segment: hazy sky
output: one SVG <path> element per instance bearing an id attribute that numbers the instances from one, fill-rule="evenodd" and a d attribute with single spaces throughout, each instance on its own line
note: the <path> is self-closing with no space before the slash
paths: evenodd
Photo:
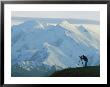
<path id="1" fill-rule="evenodd" d="M 38 17 L 43 18 L 71 18 L 82 19 L 86 19 L 99 21 L 100 19 L 100 12 L 98 11 L 13 11 L 12 13 L 12 17 L 35 17 L 40 18 Z"/>

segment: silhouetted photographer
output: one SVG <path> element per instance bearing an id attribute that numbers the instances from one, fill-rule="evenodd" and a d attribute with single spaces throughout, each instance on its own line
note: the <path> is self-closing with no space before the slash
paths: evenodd
<path id="1" fill-rule="evenodd" d="M 84 60 L 85 63 L 85 66 L 83 67 L 87 67 L 88 59 L 85 55 L 81 55 L 83 56 L 79 56 L 81 61 L 82 61 L 82 65 Z"/>

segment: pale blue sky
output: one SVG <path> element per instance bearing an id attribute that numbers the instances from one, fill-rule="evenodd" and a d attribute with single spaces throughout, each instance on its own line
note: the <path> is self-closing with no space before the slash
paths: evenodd
<path id="1" fill-rule="evenodd" d="M 13 11 L 12 13 L 12 17 L 30 17 L 45 18 L 70 18 L 83 19 L 94 20 L 99 21 L 100 19 L 100 12 L 98 11 Z"/>

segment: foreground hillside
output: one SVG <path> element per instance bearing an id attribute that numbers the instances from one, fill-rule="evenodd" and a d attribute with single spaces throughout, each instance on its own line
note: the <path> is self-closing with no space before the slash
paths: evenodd
<path id="1" fill-rule="evenodd" d="M 89 67 L 84 67 L 74 68 L 70 68 L 59 71 L 56 72 L 51 75 L 51 77 L 99 77 L 100 75 L 100 66 L 87 66 Z"/>

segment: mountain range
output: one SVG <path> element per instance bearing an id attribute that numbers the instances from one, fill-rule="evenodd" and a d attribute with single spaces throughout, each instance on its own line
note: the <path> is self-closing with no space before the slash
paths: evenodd
<path id="1" fill-rule="evenodd" d="M 12 76 L 47 76 L 56 71 L 64 69 L 70 67 L 74 68 L 77 67 L 83 67 L 82 63 L 79 62 L 80 59 L 79 56 L 84 55 L 86 55 L 88 59 L 88 66 L 100 65 L 100 32 L 99 25 L 89 24 L 76 24 L 72 23 L 67 20 L 64 20 L 60 22 L 53 24 L 46 22 L 48 23 L 43 23 L 36 19 L 30 19 L 32 20 L 27 20 L 19 24 L 11 26 L 11 45 L 12 69 Z"/>

